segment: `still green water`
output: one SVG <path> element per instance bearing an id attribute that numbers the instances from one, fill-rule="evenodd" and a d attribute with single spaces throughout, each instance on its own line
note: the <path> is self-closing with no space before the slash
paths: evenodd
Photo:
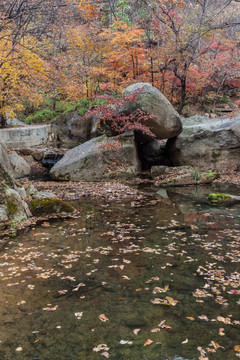
<path id="1" fill-rule="evenodd" d="M 60 360 L 119 359 L 140 360 L 201 359 L 228 360 L 237 359 L 238 352 L 236 346 L 240 345 L 239 326 L 239 281 L 240 205 L 224 208 L 211 208 L 205 201 L 209 189 L 188 189 L 170 191 L 150 189 L 148 200 L 143 203 L 130 201 L 105 203 L 91 201 L 75 203 L 81 215 L 74 219 L 52 221 L 49 226 L 38 226 L 22 233 L 0 251 L 0 289 L 1 293 L 0 360 Z"/>

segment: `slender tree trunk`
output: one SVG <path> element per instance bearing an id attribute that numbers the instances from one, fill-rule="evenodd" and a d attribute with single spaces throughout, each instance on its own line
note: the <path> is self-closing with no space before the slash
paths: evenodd
<path id="1" fill-rule="evenodd" d="M 151 81 L 153 87 L 154 85 L 154 79 L 153 64 L 153 59 L 151 56 L 150 60 L 151 64 Z"/>
<path id="2" fill-rule="evenodd" d="M 178 108 L 178 112 L 181 114 L 183 109 L 185 105 L 186 97 L 186 75 L 183 75 L 180 80 L 181 82 L 181 98 L 180 103 Z"/>
<path id="3" fill-rule="evenodd" d="M 3 129 L 6 125 L 6 119 L 4 115 L 2 114 L 0 114 L 0 125 Z"/>
<path id="4" fill-rule="evenodd" d="M 133 79 L 136 79 L 135 68 L 134 57 L 132 56 L 131 55 L 132 59 L 132 65 L 133 75 Z"/>

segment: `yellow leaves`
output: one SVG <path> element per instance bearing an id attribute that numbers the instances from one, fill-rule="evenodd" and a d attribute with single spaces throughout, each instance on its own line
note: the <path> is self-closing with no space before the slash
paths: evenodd
<path id="1" fill-rule="evenodd" d="M 165 299 L 156 298 L 153 300 L 150 301 L 154 304 L 158 304 L 172 306 L 176 306 L 177 302 L 178 304 L 179 302 L 178 300 L 174 300 L 172 297 L 166 296 Z"/>
<path id="2" fill-rule="evenodd" d="M 239 351 L 240 351 L 240 345 L 236 345 L 235 344 L 234 349 L 236 352 Z"/>
<path id="3" fill-rule="evenodd" d="M 192 321 L 196 320 L 195 319 L 194 317 L 188 317 L 186 318 Z"/>

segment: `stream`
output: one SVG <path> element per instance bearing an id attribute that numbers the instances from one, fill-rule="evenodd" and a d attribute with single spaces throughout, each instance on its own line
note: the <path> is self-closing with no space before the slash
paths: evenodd
<path id="1" fill-rule="evenodd" d="M 240 228 L 240 204 L 224 207 L 211 207 L 207 202 L 207 194 L 213 190 L 206 188 L 182 188 L 170 190 L 145 187 L 148 198 L 144 203 L 125 200 L 106 202 L 93 200 L 75 201 L 74 205 L 80 212 L 74 219 L 52 220 L 23 231 L 10 241 L 0 252 L 0 288 L 1 294 L 0 311 L 1 315 L 0 330 L 0 360 L 93 360 L 106 358 L 120 360 L 198 360 L 232 360 L 240 357 L 239 315 L 240 273 L 240 254 L 239 250 Z M 237 189 L 231 189 L 231 193 L 238 195 Z"/>

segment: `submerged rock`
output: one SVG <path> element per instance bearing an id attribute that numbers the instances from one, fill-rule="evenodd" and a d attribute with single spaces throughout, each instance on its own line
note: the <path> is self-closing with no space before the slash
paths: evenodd
<path id="1" fill-rule="evenodd" d="M 31 211 L 34 216 L 38 216 L 54 214 L 65 213 L 71 213 L 75 211 L 75 209 L 68 203 L 57 198 L 42 198 L 40 199 L 35 199 L 31 200 L 30 204 L 29 204 Z"/>
<path id="2" fill-rule="evenodd" d="M 183 132 L 176 138 L 168 140 L 167 145 L 168 154 L 172 162 L 175 166 L 188 165 L 205 168 L 220 169 L 233 166 L 240 166 L 240 116 L 232 119 L 211 119 L 199 116 L 196 116 L 183 120 Z"/>
<path id="3" fill-rule="evenodd" d="M 211 205 L 231 205 L 240 202 L 240 196 L 236 196 L 224 193 L 212 193 L 208 195 L 208 200 Z"/>
<path id="4" fill-rule="evenodd" d="M 59 180 L 88 181 L 97 181 L 102 180 L 106 173 L 118 171 L 123 168 L 127 168 L 130 166 L 137 167 L 137 159 L 134 141 L 132 137 L 126 137 L 119 140 L 105 136 L 101 136 L 90 140 L 68 151 L 60 161 L 51 169 L 50 174 L 53 180 Z"/>
<path id="5" fill-rule="evenodd" d="M 176 136 L 181 133 L 182 128 L 182 124 L 178 113 L 167 99 L 159 90 L 148 83 L 137 83 L 132 85 L 131 85 L 124 90 L 124 94 L 132 95 L 135 91 L 139 91 L 139 94 L 137 96 L 137 101 L 132 102 L 128 105 L 124 111 L 130 113 L 136 110 L 136 109 L 140 109 L 150 115 L 154 115 L 154 117 L 147 120 L 143 123 L 146 126 L 153 132 L 157 139 L 166 139 L 171 138 Z"/>

